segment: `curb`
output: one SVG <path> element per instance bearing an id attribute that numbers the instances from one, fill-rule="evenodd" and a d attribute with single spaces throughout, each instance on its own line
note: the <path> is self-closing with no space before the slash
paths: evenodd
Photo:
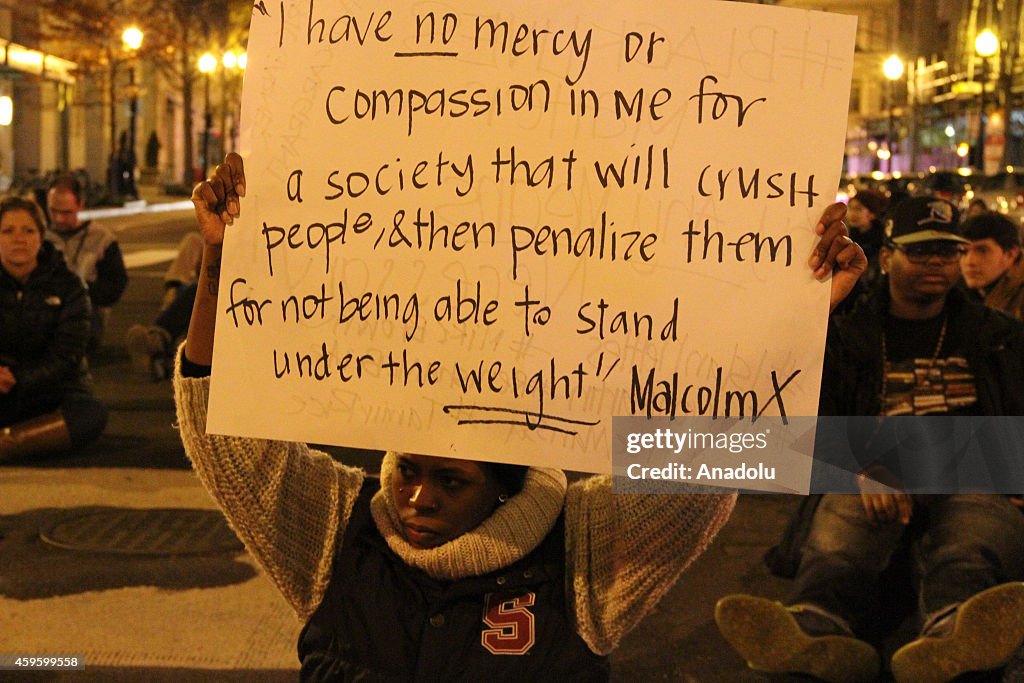
<path id="1" fill-rule="evenodd" d="M 191 200 L 181 200 L 149 204 L 146 200 L 140 200 L 125 203 L 123 207 L 115 207 L 83 210 L 79 212 L 79 217 L 83 220 L 148 213 L 154 213 L 183 210 L 191 210 L 193 206 Z"/>

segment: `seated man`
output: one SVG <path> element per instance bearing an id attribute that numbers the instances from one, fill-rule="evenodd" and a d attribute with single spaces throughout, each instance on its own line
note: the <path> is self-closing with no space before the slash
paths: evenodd
<path id="1" fill-rule="evenodd" d="M 84 207 L 81 184 L 75 176 L 69 174 L 56 177 L 51 183 L 47 195 L 48 211 L 51 225 L 45 236 L 63 255 L 69 269 L 81 277 L 87 286 L 92 307 L 93 323 L 87 350 L 91 353 L 100 346 L 111 307 L 118 301 L 126 289 L 128 278 L 126 267 L 116 238 L 110 230 L 91 221 L 80 222 L 79 213 Z"/>
<path id="2" fill-rule="evenodd" d="M 1024 639 L 1024 526 L 1024 518 L 1006 495 L 910 495 L 902 485 L 916 474 L 892 469 L 887 462 L 867 466 L 856 479 L 861 495 L 826 494 L 816 507 L 803 506 L 811 517 L 807 537 L 802 544 L 793 593 L 786 604 L 742 594 L 722 598 L 716 609 L 716 620 L 723 635 L 755 670 L 800 673 L 836 683 L 875 680 L 880 664 L 876 649 L 857 637 L 878 608 L 878 581 L 902 541 L 914 544 L 919 586 L 920 636 L 893 654 L 891 668 L 899 683 L 946 682 L 965 672 L 1001 668 Z M 895 206 L 887 215 L 880 263 L 888 280 L 829 331 L 819 411 L 823 415 L 1024 415 L 1024 328 L 1017 322 L 973 302 L 954 286 L 968 241 L 957 234 L 956 208 L 942 199 L 914 198 Z"/>
<path id="3" fill-rule="evenodd" d="M 966 285 L 980 296 L 985 305 L 1001 310 L 1021 321 L 1024 310 L 1024 264 L 1021 257 L 1021 237 L 1019 228 L 1011 220 L 1000 214 L 992 212 L 969 218 L 963 225 L 963 234 L 971 242 L 961 263 L 961 270 Z"/>
<path id="4" fill-rule="evenodd" d="M 134 324 L 127 331 L 126 343 L 133 369 L 140 375 L 156 381 L 169 378 L 173 363 L 173 352 L 177 341 L 185 336 L 194 301 L 204 242 L 198 232 L 192 231 L 184 236 L 178 246 L 177 254 L 165 273 L 164 280 L 165 289 L 159 314 L 152 325 Z"/>

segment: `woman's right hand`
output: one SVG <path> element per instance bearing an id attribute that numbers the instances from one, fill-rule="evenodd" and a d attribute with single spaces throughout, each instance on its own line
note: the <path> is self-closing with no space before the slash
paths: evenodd
<path id="1" fill-rule="evenodd" d="M 240 212 L 239 198 L 245 196 L 245 181 L 243 161 L 239 154 L 232 152 L 225 156 L 225 161 L 218 165 L 209 178 L 195 186 L 191 197 L 199 229 L 207 246 L 219 246 L 223 242 L 225 226 L 232 224 Z"/>

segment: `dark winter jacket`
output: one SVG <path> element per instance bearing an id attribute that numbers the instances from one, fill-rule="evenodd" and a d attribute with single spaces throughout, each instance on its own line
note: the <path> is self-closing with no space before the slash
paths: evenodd
<path id="1" fill-rule="evenodd" d="M 960 289 L 953 289 L 946 297 L 949 330 L 957 330 L 958 346 L 946 351 L 966 358 L 974 374 L 977 394 L 976 414 L 988 416 L 1024 416 L 1024 325 L 999 311 L 984 306 L 972 300 Z M 819 406 L 820 416 L 878 416 L 881 411 L 881 386 L 883 371 L 881 344 L 889 302 L 888 281 L 884 278 L 869 294 L 861 299 L 850 314 L 832 322 L 828 332 Z M 804 499 L 787 527 L 779 544 L 768 551 L 764 561 L 776 576 L 794 577 L 799 564 L 801 548 L 809 532 L 821 495 L 812 495 Z M 825 483 L 835 473 L 824 472 L 817 462 L 812 478 L 812 490 L 831 490 Z M 816 459 L 836 447 L 827 440 L 838 435 L 833 428 L 816 445 Z"/>
<path id="2" fill-rule="evenodd" d="M 441 582 L 412 567 L 392 552 L 378 531 L 370 514 L 370 500 L 379 483 L 366 483 L 354 506 L 351 521 L 334 559 L 331 580 L 323 600 L 300 636 L 299 649 L 303 681 L 364 682 L 368 683 L 506 681 L 608 681 L 608 660 L 591 652 L 577 632 L 567 607 L 563 522 L 561 518 L 539 547 L 516 563 L 494 573 L 455 582 Z"/>
<path id="3" fill-rule="evenodd" d="M 0 267 L 0 364 L 10 367 L 17 381 L 8 398 L 19 405 L 27 401 L 38 403 L 49 398 L 58 399 L 70 392 L 88 390 L 88 373 L 83 359 L 90 332 L 91 311 L 89 298 L 83 281 L 68 269 L 61 254 L 49 243 L 44 241 L 38 259 L 38 265 L 23 285 Z"/>
<path id="4" fill-rule="evenodd" d="M 819 416 L 878 416 L 881 411 L 882 366 L 881 345 L 889 299 L 887 280 L 883 279 L 873 291 L 861 300 L 851 313 L 829 325 L 819 405 Z M 961 347 L 946 352 L 965 357 L 975 375 L 978 400 L 976 413 L 980 415 L 1005 416 L 1024 416 L 1024 325 L 1003 313 L 974 302 L 958 289 L 954 289 L 947 295 L 946 306 L 949 329 L 957 331 Z"/>

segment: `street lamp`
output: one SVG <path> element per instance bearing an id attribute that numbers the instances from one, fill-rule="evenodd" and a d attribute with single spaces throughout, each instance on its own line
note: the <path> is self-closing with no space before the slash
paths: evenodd
<path id="1" fill-rule="evenodd" d="M 126 149 L 122 150 L 122 157 L 119 161 L 121 166 L 120 171 L 122 178 L 127 181 L 126 187 L 136 200 L 139 196 L 134 181 L 137 120 L 138 104 L 138 91 L 136 85 L 135 63 L 131 61 L 129 71 L 129 85 L 130 107 L 129 131 Z M 122 35 L 124 49 L 133 56 L 141 46 L 144 36 L 142 31 L 134 26 L 125 29 Z"/>
<path id="2" fill-rule="evenodd" d="M 894 119 L 893 112 L 894 106 L 893 83 L 903 75 L 904 69 L 904 65 L 901 59 L 897 55 L 893 54 L 883 63 L 883 72 L 888 81 L 887 93 L 888 107 L 888 125 L 887 140 L 888 156 L 884 157 L 887 162 L 887 172 L 892 173 L 892 155 L 894 151 Z"/>
<path id="3" fill-rule="evenodd" d="M 210 130 L 211 124 L 210 95 L 210 74 L 216 68 L 217 60 L 211 53 L 204 53 L 200 58 L 198 62 L 198 69 L 205 75 L 204 92 L 204 122 L 202 162 L 203 178 L 207 178 Z"/>
<path id="4" fill-rule="evenodd" d="M 233 115 L 233 119 L 231 133 L 231 150 L 235 151 L 239 126 L 239 121 L 241 104 L 240 101 L 236 101 L 234 112 L 238 114 L 238 116 Z M 238 57 L 237 62 L 237 66 L 239 70 L 244 72 L 247 67 L 247 52 L 242 52 Z"/>
<path id="5" fill-rule="evenodd" d="M 221 122 L 220 129 L 223 141 L 228 138 L 227 120 L 228 114 L 228 85 L 229 71 L 233 72 L 237 69 L 244 69 L 245 59 L 245 52 L 240 56 L 233 51 L 229 50 L 223 54 L 221 62 L 223 68 L 221 74 Z M 232 122 L 230 135 L 231 143 L 231 151 L 235 151 L 236 115 L 233 108 L 231 118 Z M 232 74 L 232 91 L 234 91 L 233 83 L 234 83 Z M 232 100 L 235 98 L 232 93 Z"/>
<path id="6" fill-rule="evenodd" d="M 981 59 L 981 87 L 978 135 L 976 149 L 976 167 L 984 174 L 985 115 L 986 99 L 986 87 L 988 79 L 988 59 L 998 51 L 999 43 L 997 36 L 989 29 L 985 29 L 975 37 L 975 51 Z"/>

